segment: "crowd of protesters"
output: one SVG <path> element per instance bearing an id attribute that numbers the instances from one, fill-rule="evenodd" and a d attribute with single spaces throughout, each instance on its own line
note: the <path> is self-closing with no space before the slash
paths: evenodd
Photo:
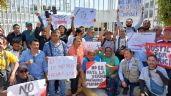
<path id="1" fill-rule="evenodd" d="M 17 84 L 31 81 L 35 80 L 46 79 L 47 83 L 47 92 L 48 96 L 56 96 L 58 91 L 60 96 L 78 96 L 81 94 L 87 96 L 119 96 L 117 95 L 126 96 L 171 96 L 171 72 L 169 69 L 158 66 L 159 59 L 153 54 L 147 56 L 147 60 L 143 60 L 138 56 L 142 53 L 135 52 L 128 48 L 128 38 L 127 33 L 134 32 L 155 32 L 156 34 L 155 43 L 166 43 L 171 44 L 171 27 L 167 27 L 163 28 L 159 25 L 152 27 L 149 20 L 144 20 L 144 7 L 142 10 L 139 22 L 133 27 L 133 19 L 130 18 L 126 19 L 126 26 L 122 25 L 119 20 L 119 10 L 117 10 L 117 29 L 115 32 L 111 32 L 103 28 L 102 27 L 101 34 L 96 39 L 95 35 L 95 31 L 93 27 L 90 27 L 86 32 L 84 26 L 80 26 L 79 28 L 75 28 L 74 23 L 74 15 L 71 19 L 71 28 L 67 29 L 65 26 L 61 25 L 56 29 L 53 29 L 51 22 L 51 18 L 47 18 L 48 25 L 45 27 L 39 13 L 36 14 L 40 22 L 37 24 L 35 29 L 31 22 L 26 22 L 26 30 L 21 33 L 19 24 L 13 24 L 13 32 L 8 32 L 8 36 L 4 36 L 4 32 L 3 28 L 0 28 L 0 96 L 6 95 L 8 87 Z M 47 75 L 48 71 L 48 58 L 53 56 L 77 56 L 77 74 L 76 78 L 70 79 L 70 93 L 66 88 L 66 80 L 49 80 Z M 107 87 L 103 89 L 98 88 L 92 89 L 86 87 L 85 79 L 86 75 L 86 65 L 88 61 L 102 62 L 106 62 L 106 71 Z M 84 47 L 84 42 L 97 42 L 101 42 L 101 47 L 97 50 L 86 50 Z"/>

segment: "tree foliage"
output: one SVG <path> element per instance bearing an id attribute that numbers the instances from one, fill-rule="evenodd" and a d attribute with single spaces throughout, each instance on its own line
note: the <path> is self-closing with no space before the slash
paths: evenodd
<path id="1" fill-rule="evenodd" d="M 158 14 L 161 21 L 163 22 L 164 26 L 171 26 L 171 0 L 158 0 Z"/>
<path id="2" fill-rule="evenodd" d="M 0 0 L 0 10 L 2 8 L 3 9 L 7 9 L 7 0 Z"/>

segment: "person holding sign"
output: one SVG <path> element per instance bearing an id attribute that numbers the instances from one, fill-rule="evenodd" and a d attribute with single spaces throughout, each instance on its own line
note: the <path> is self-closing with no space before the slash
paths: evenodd
<path id="1" fill-rule="evenodd" d="M 121 94 L 126 95 L 133 96 L 137 96 L 140 94 L 134 94 L 132 93 L 137 92 L 133 90 L 137 87 L 139 87 L 139 82 L 138 82 L 141 71 L 143 67 L 143 65 L 141 61 L 136 57 L 135 58 L 133 51 L 132 53 L 131 49 L 125 49 L 124 52 L 124 56 L 125 58 L 120 62 L 119 71 L 119 78 L 120 78 L 123 89 L 123 93 Z M 129 91 L 129 95 L 128 93 Z"/>
<path id="2" fill-rule="evenodd" d="M 120 21 L 119 18 L 119 8 L 117 11 L 117 22 L 118 26 L 122 27 L 121 28 L 126 30 L 126 32 L 137 32 L 137 30 L 141 25 L 143 21 L 144 17 L 143 14 L 144 16 L 144 7 L 142 7 L 142 10 L 140 11 L 142 11 L 140 19 L 138 23 L 139 24 L 137 24 L 134 26 L 132 26 L 133 22 L 134 21 L 130 18 L 129 17 L 126 21 L 126 27 L 123 27 L 123 26 Z"/>
<path id="3" fill-rule="evenodd" d="M 105 93 L 104 91 L 103 93 L 103 91 L 96 88 L 94 89 L 87 88 L 86 83 L 86 78 L 85 80 L 86 76 L 86 73 L 87 69 L 86 71 L 87 67 L 86 67 L 89 62 L 94 62 L 92 63 L 96 62 L 100 62 L 100 58 L 97 54 L 96 56 L 96 52 L 91 50 L 89 50 L 87 56 L 85 56 L 83 60 L 82 69 L 84 77 L 83 82 L 82 80 L 81 84 L 83 87 L 82 92 L 83 90 L 83 93 L 87 96 L 100 96 L 98 94 L 100 93 L 97 91 L 101 91 L 101 94 L 105 94 L 105 95 L 101 95 L 103 96 L 107 96 L 106 95 Z"/>
<path id="4" fill-rule="evenodd" d="M 163 39 L 162 40 L 158 40 L 157 43 L 162 43 L 171 44 L 171 27 L 165 27 L 163 33 Z M 170 79 L 169 81 L 168 92 L 167 96 L 171 96 L 171 70 L 166 68 L 167 73 Z"/>
<path id="5" fill-rule="evenodd" d="M 67 47 L 69 48 L 73 43 L 74 40 L 77 36 L 81 38 L 83 43 L 84 42 L 86 41 L 84 40 L 86 39 L 82 38 L 84 33 L 83 30 L 79 29 L 81 28 L 76 28 L 75 34 L 72 38 L 71 36 L 67 43 Z"/>
<path id="6" fill-rule="evenodd" d="M 115 55 L 110 47 L 106 47 L 104 53 L 103 55 L 103 53 L 99 53 L 99 55 L 98 55 L 101 59 L 102 62 L 106 62 L 107 66 L 106 64 L 106 70 L 107 86 L 107 90 L 108 96 L 116 96 L 117 94 L 116 95 L 117 91 L 118 76 L 117 73 L 118 69 L 119 61 L 118 57 L 116 56 Z"/>
<path id="7" fill-rule="evenodd" d="M 82 73 L 81 70 L 82 72 L 81 67 L 84 55 L 86 55 L 86 49 L 85 51 L 82 45 L 81 46 L 82 40 L 82 38 L 78 36 L 76 36 L 73 41 L 73 43 L 71 47 L 69 47 L 68 54 L 70 56 L 76 56 L 77 58 L 77 69 L 78 73 L 76 78 L 72 79 L 70 79 L 71 81 L 71 90 L 72 96 L 76 96 L 76 93 L 78 89 L 79 79 L 79 77 L 84 77 L 79 75 L 82 75 L 79 73 Z"/>
<path id="8" fill-rule="evenodd" d="M 52 31 L 51 35 L 51 39 L 50 41 L 45 43 L 43 50 L 44 51 L 46 55 L 46 59 L 48 59 L 48 56 L 65 56 L 67 53 L 67 48 L 65 43 L 63 42 L 65 41 L 60 40 L 60 34 L 59 30 L 55 30 L 53 31 Z M 55 80 L 51 80 L 48 81 L 49 85 L 48 88 L 49 92 L 49 96 L 55 96 L 56 94 L 55 90 Z M 57 81 L 59 81 L 59 86 L 56 86 L 56 87 L 60 87 L 60 96 L 65 96 L 65 90 L 66 92 L 65 85 L 65 80 L 56 80 Z"/>
<path id="9" fill-rule="evenodd" d="M 148 96 L 166 96 L 167 90 L 166 86 L 167 86 L 169 81 L 168 76 L 165 69 L 159 66 L 157 66 L 158 62 L 158 60 L 156 56 L 157 55 L 149 55 L 147 58 L 147 60 L 148 66 L 143 68 L 141 72 L 140 77 L 139 76 L 140 82 L 141 96 L 146 96 L 148 93 Z"/>

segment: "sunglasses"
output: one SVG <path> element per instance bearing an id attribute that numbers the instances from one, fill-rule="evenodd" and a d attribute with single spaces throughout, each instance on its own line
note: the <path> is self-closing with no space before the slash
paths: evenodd
<path id="1" fill-rule="evenodd" d="M 27 71 L 27 70 L 21 70 L 20 73 L 28 72 Z"/>

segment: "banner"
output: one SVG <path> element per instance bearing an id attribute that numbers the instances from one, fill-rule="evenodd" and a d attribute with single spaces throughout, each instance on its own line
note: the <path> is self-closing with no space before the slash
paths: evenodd
<path id="1" fill-rule="evenodd" d="M 96 17 L 96 10 L 91 8 L 85 8 L 75 7 L 74 13 L 75 19 L 75 25 L 78 26 L 94 26 L 95 21 Z"/>
<path id="2" fill-rule="evenodd" d="M 48 80 L 60 80 L 67 79 L 76 78 L 77 72 L 76 68 L 77 66 L 77 57 L 71 56 L 56 56 L 54 57 L 48 57 Z"/>
<path id="3" fill-rule="evenodd" d="M 7 96 L 46 96 L 46 86 L 45 79 L 40 80 L 32 81 L 28 82 L 19 84 L 8 87 L 7 92 Z"/>
<path id="4" fill-rule="evenodd" d="M 171 44 L 159 43 L 160 44 L 150 43 L 146 43 L 146 51 L 147 55 L 154 54 L 156 55 L 159 61 L 159 65 L 163 67 L 171 69 Z"/>
<path id="5" fill-rule="evenodd" d="M 145 51 L 145 44 L 148 43 L 154 43 L 155 41 L 155 33 L 153 32 L 148 32 L 136 33 L 130 32 L 132 33 L 127 33 L 128 39 L 128 48 L 129 48 L 133 51 Z"/>
<path id="6" fill-rule="evenodd" d="M 86 50 L 97 50 L 100 46 L 101 48 L 101 42 L 84 42 L 84 46 Z"/>
<path id="7" fill-rule="evenodd" d="M 140 16 L 141 12 L 141 9 L 143 0 L 118 0 L 118 4 L 119 8 L 118 6 L 120 13 L 119 11 L 119 16 L 122 17 L 127 17 L 136 16 Z"/>
<path id="8" fill-rule="evenodd" d="M 106 88 L 106 62 L 87 62 L 86 65 L 86 84 L 87 88 Z"/>

